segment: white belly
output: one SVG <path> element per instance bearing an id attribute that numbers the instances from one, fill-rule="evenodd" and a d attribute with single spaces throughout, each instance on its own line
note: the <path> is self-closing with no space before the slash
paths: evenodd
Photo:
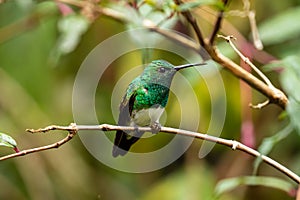
<path id="1" fill-rule="evenodd" d="M 163 107 L 159 107 L 157 108 L 153 108 L 143 109 L 137 112 L 133 115 L 133 119 L 131 121 L 131 126 L 137 125 L 140 126 L 148 126 L 152 123 L 155 122 L 159 122 L 159 120 L 161 116 L 164 111 L 164 109 Z"/>

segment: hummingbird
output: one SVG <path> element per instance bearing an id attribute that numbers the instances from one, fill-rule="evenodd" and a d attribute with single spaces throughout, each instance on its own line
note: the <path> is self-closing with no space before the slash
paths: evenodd
<path id="1" fill-rule="evenodd" d="M 188 64 L 177 66 L 175 66 L 164 60 L 155 60 L 148 64 L 145 68 L 141 75 L 137 77 L 130 83 L 122 100 L 119 109 L 120 113 L 119 114 L 118 125 L 123 126 L 132 126 L 136 127 L 138 126 L 142 127 L 146 126 L 150 126 L 152 130 L 152 133 L 159 133 L 161 126 L 159 120 L 164 111 L 164 109 L 168 101 L 170 85 L 176 72 L 182 69 L 195 66 L 204 65 L 205 63 Z M 119 155 L 123 156 L 127 153 L 132 145 L 137 142 L 144 132 L 136 131 L 126 132 L 119 129 L 116 133 L 112 154 L 114 158 Z"/>

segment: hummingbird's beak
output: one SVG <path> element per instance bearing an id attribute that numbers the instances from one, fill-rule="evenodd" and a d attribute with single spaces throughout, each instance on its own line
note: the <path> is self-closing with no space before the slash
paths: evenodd
<path id="1" fill-rule="evenodd" d="M 174 69 L 178 71 L 185 68 L 197 66 L 204 65 L 207 63 L 194 63 L 192 64 L 186 64 L 173 67 L 176 68 Z"/>

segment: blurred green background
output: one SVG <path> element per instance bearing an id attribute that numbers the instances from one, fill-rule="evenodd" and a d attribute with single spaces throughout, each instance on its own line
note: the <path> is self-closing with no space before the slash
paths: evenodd
<path id="1" fill-rule="evenodd" d="M 38 128 L 53 124 L 67 125 L 73 121 L 72 108 L 72 93 L 74 81 L 80 65 L 92 49 L 106 39 L 128 29 L 128 26 L 113 19 L 103 16 L 87 20 L 80 13 L 80 9 L 74 6 L 60 5 L 60 9 L 54 1 L 16 0 L 8 0 L 0 4 L 0 131 L 10 135 L 17 141 L 19 149 L 26 149 L 52 143 L 63 138 L 66 133 L 52 132 L 45 134 L 30 134 L 25 132 L 25 128 Z M 210 199 L 219 180 L 252 174 L 254 158 L 244 153 L 232 151 L 226 147 L 218 145 L 203 159 L 197 158 L 201 141 L 194 141 L 188 151 L 174 163 L 160 170 L 148 173 L 136 174 L 120 172 L 103 165 L 85 149 L 78 136 L 71 141 L 58 149 L 33 154 L 0 162 L 0 199 L 156 199 Z M 235 16 L 229 12 L 221 32 L 238 37 L 237 45 L 248 56 L 254 59 L 257 66 L 266 66 L 262 69 L 276 86 L 289 85 L 285 82 L 290 76 L 282 77 L 282 70 L 268 65 L 270 60 L 278 59 L 290 61 L 296 69 L 300 69 L 296 61 L 300 55 L 300 29 L 299 25 L 300 11 L 300 0 L 273 1 L 261 0 L 253 2 L 252 7 L 255 11 L 260 34 L 265 47 L 263 51 L 256 51 L 243 39 L 251 40 L 251 32 L 248 19 Z M 226 119 L 221 137 L 242 141 L 256 148 L 262 143 L 263 139 L 277 133 L 290 123 L 286 113 L 274 104 L 260 110 L 253 110 L 248 107 L 249 103 L 263 102 L 265 97 L 241 82 L 226 70 L 220 70 L 225 85 L 227 105 Z M 131 66 L 141 65 L 146 56 L 141 52 L 133 52 L 116 60 L 107 70 L 101 80 L 101 88 L 96 95 L 97 107 L 101 108 L 99 115 L 99 123 L 115 123 L 110 108 L 110 97 L 114 86 L 120 77 L 129 70 Z M 270 156 L 300 175 L 299 135 L 293 130 L 289 135 L 280 141 L 272 150 Z M 221 195 L 219 199 L 294 199 L 293 195 L 277 189 L 260 186 L 245 186 L 241 185 L 231 191 Z M 201 111 L 201 121 L 199 125 L 199 131 L 205 132 L 209 123 L 211 100 L 208 95 L 206 86 L 199 79 L 191 82 L 199 100 Z M 206 35 L 211 30 L 214 13 L 211 9 L 201 7 L 195 11 L 201 28 Z M 176 119 L 181 115 L 175 98 L 171 95 L 167 109 L 172 110 L 166 125 L 177 127 Z M 183 59 L 166 52 L 156 51 L 148 55 L 148 60 L 162 58 L 177 64 L 186 63 Z M 282 174 L 269 166 L 262 164 L 259 169 L 259 175 L 272 176 L 293 182 Z M 222 52 L 238 62 L 238 58 L 227 44 L 218 38 L 217 42 Z M 232 0 L 228 10 L 243 9 L 242 1 Z M 174 29 L 193 36 L 192 31 L 187 31 L 183 24 L 178 22 Z M 106 0 L 101 6 L 111 6 L 120 9 L 122 2 L 113 1 L 110 5 Z M 2 156 L 13 152 L 11 149 L 2 146 L 0 151 Z M 191 79 L 196 77 L 185 71 L 184 76 Z M 148 145 L 161 144 L 155 141 Z M 68 9 L 73 10 L 73 14 L 68 13 Z M 69 16 L 73 16 L 72 20 L 67 21 Z M 299 116 L 298 109 L 295 114 Z"/>

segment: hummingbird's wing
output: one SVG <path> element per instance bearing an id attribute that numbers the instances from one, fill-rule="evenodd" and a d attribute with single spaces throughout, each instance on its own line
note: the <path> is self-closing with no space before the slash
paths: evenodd
<path id="1" fill-rule="evenodd" d="M 126 94 L 125 95 L 120 105 L 120 112 L 119 116 L 118 125 L 125 126 L 129 125 L 130 124 L 131 116 L 133 109 L 134 104 L 137 94 L 135 88 L 132 87 L 136 86 L 135 84 L 130 84 Z M 125 155 L 130 148 L 139 138 L 140 137 L 135 137 L 126 133 L 126 132 L 119 130 L 117 132 L 115 137 L 113 150 L 112 154 L 115 158 L 119 155 Z"/>

